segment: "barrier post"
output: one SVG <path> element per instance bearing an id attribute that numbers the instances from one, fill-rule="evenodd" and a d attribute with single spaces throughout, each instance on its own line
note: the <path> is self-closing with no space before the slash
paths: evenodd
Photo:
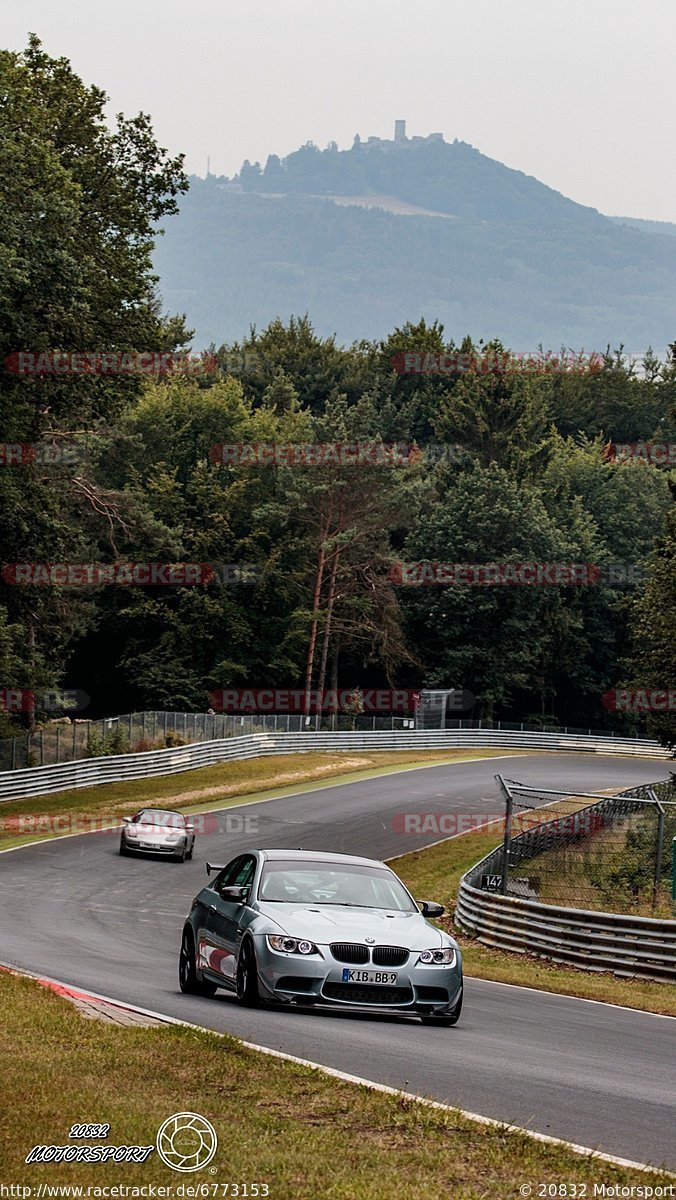
<path id="1" fill-rule="evenodd" d="M 655 802 L 658 810 L 657 833 L 657 838 L 653 884 L 652 907 L 655 911 L 658 904 L 661 881 L 662 869 L 662 851 L 664 838 L 665 822 L 665 810 L 663 806 L 652 789 L 648 789 L 648 793 Z"/>
<path id="2" fill-rule="evenodd" d="M 501 894 L 507 894 L 509 865 L 509 853 L 511 837 L 513 802 L 511 793 L 506 783 L 501 775 L 496 775 L 495 778 L 505 798 L 505 828 L 503 845 L 502 864 L 502 873 L 500 889 Z"/>

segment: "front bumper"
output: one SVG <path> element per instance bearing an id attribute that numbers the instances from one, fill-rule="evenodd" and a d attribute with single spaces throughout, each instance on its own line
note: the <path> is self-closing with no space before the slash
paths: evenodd
<path id="1" fill-rule="evenodd" d="M 328 946 L 319 947 L 320 953 L 307 956 L 271 951 L 264 936 L 255 938 L 259 980 L 270 999 L 286 1002 L 321 1004 L 381 1011 L 385 1009 L 420 1014 L 441 1014 L 452 1011 L 459 999 L 462 986 L 462 964 L 460 952 L 456 951 L 456 962 L 452 965 L 418 964 L 419 951 L 411 951 L 408 961 L 402 966 L 391 969 L 397 973 L 396 985 L 351 983 L 344 981 L 343 973 L 349 965 L 334 959 Z M 371 965 L 370 970 L 383 970 Z"/>
<path id="2" fill-rule="evenodd" d="M 154 843 L 142 839 L 136 840 L 130 840 L 126 838 L 121 838 L 121 846 L 127 850 L 150 854 L 165 854 L 169 856 L 175 856 L 182 853 L 187 849 L 187 841 L 184 839 L 177 843 L 169 844 L 165 842 L 159 843 Z"/>

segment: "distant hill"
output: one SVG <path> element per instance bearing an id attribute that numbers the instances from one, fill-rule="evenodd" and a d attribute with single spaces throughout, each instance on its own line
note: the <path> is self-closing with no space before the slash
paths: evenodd
<path id="1" fill-rule="evenodd" d="M 449 336 L 498 337 L 517 350 L 566 346 L 588 350 L 621 344 L 634 353 L 651 346 L 661 353 L 676 335 L 676 227 L 606 216 L 570 200 L 532 177 L 508 168 L 462 142 L 446 143 L 436 134 L 433 140 L 357 144 L 347 151 L 305 146 L 282 160 L 271 155 L 264 167 L 246 162 L 236 177 L 193 178 L 179 216 L 170 220 L 157 248 L 155 260 L 166 310 L 186 312 L 189 324 L 196 329 L 195 347 L 234 341 L 253 324 L 262 327 L 275 317 L 308 312 L 319 334 L 336 333 L 340 342 L 382 336 L 407 320 L 440 318 Z"/>
<path id="2" fill-rule="evenodd" d="M 670 236 L 676 236 L 676 223 L 641 219 L 637 218 L 619 217 L 614 216 L 610 218 L 615 224 L 624 224 L 638 229 L 644 232 L 663 234 Z"/>

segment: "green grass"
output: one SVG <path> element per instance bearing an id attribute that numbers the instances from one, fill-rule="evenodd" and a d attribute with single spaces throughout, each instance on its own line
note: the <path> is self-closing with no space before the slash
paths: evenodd
<path id="1" fill-rule="evenodd" d="M 504 1129 L 483 1126 L 459 1115 L 381 1093 L 249 1050 L 233 1038 L 176 1026 L 148 1029 L 120 1027 L 82 1018 L 72 1005 L 32 981 L 0 972 L 0 1090 L 4 1100 L 0 1140 L 1 1181 L 32 1185 L 158 1186 L 268 1183 L 271 1200 L 475 1200 L 518 1198 L 520 1187 L 553 1180 L 624 1187 L 666 1184 L 665 1176 L 617 1167 Z M 211 1120 L 218 1134 L 219 1147 L 212 1166 L 184 1177 L 169 1170 L 154 1152 L 144 1165 L 23 1164 L 33 1144 L 66 1144 L 72 1123 L 110 1123 L 109 1145 L 153 1144 L 158 1127 L 166 1118 L 179 1111 L 196 1111 Z M 424 1030 L 446 1043 L 459 1034 L 457 1030 Z"/>
<path id="2" fill-rule="evenodd" d="M 178 774 L 67 790 L 49 795 L 6 802 L 0 808 L 0 850 L 59 834 L 117 825 L 123 816 L 132 814 L 142 805 L 161 804 L 195 814 L 252 801 L 321 787 L 327 781 L 351 782 L 404 768 L 467 761 L 521 752 L 488 749 L 373 752 L 313 752 L 272 756 L 224 763 Z"/>
<path id="3" fill-rule="evenodd" d="M 461 875 L 502 842 L 502 836 L 489 828 L 484 833 L 464 835 L 390 861 L 416 897 L 436 900 L 446 905 L 448 914 L 439 922 L 457 939 L 463 950 L 464 968 L 467 975 L 514 984 L 676 1016 L 676 986 L 666 983 L 620 978 L 608 973 L 595 974 L 569 967 L 559 967 L 535 956 L 505 952 L 483 946 L 477 941 L 460 934 L 453 924 L 452 916 Z"/>

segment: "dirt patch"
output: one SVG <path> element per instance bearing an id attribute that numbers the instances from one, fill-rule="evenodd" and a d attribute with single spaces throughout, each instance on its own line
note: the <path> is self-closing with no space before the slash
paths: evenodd
<path id="1" fill-rule="evenodd" d="M 276 789 L 281 788 L 297 783 L 304 783 L 336 774 L 336 762 L 331 762 L 313 768 L 276 774 L 273 781 L 267 781 L 267 786 Z M 211 797 L 225 797 L 242 794 L 241 781 L 228 785 L 219 785 L 175 794 L 171 799 L 182 806 L 198 803 Z M 370 769 L 373 765 L 373 760 L 365 758 L 341 758 L 340 763 L 341 772 L 347 773 Z"/>

